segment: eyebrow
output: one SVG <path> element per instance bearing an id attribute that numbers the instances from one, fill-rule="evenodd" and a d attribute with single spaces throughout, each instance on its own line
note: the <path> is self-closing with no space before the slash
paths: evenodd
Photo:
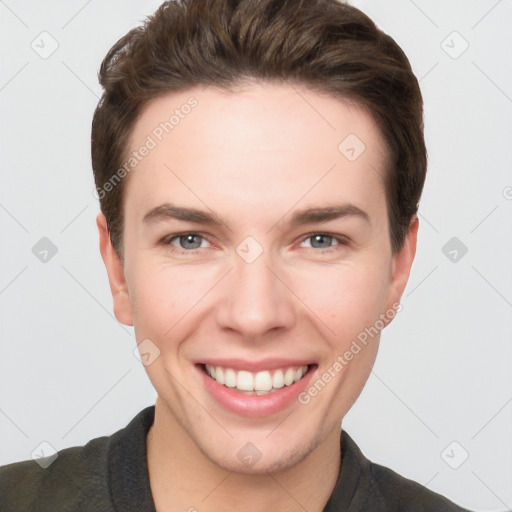
<path id="1" fill-rule="evenodd" d="M 180 207 L 169 203 L 165 203 L 153 208 L 144 215 L 143 222 L 148 223 L 173 219 L 206 225 L 220 226 L 226 224 L 214 213 L 192 208 Z M 325 222 L 345 217 L 358 217 L 370 223 L 370 218 L 367 212 L 352 204 L 342 204 L 342 205 L 319 207 L 312 207 L 305 209 L 296 211 L 289 222 L 290 227 L 294 227 L 309 223 L 320 222 Z"/>

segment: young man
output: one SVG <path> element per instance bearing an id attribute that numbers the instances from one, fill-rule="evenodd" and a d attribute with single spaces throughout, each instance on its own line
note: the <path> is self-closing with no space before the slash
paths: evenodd
<path id="1" fill-rule="evenodd" d="M 416 214 L 426 172 L 421 93 L 402 49 L 358 10 L 334 0 L 185 0 L 166 2 L 144 25 L 131 31 L 114 45 L 101 66 L 100 79 L 105 91 L 95 113 L 92 130 L 92 162 L 101 210 L 97 218 L 101 253 L 106 266 L 117 320 L 134 328 L 143 363 L 158 394 L 156 405 L 140 412 L 127 427 L 110 436 L 94 439 L 85 446 L 65 449 L 45 468 L 29 460 L 0 468 L 0 510 L 244 511 L 379 511 L 383 510 L 440 511 L 464 510 L 447 499 L 366 459 L 350 436 L 339 427 L 367 381 L 377 353 L 380 331 L 396 316 L 415 254 L 418 225 Z"/>

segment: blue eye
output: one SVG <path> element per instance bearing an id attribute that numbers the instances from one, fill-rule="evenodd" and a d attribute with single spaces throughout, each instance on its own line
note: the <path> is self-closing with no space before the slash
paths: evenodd
<path id="1" fill-rule="evenodd" d="M 185 253 L 195 253 L 201 246 L 202 240 L 206 240 L 203 236 L 197 233 L 192 232 L 188 233 L 182 233 L 175 235 L 170 236 L 162 239 L 161 243 L 165 245 L 172 245 L 178 252 Z M 177 246 L 173 243 L 177 239 L 179 246 Z"/>
<path id="2" fill-rule="evenodd" d="M 319 253 L 326 253 L 336 249 L 336 247 L 340 246 L 344 246 L 348 245 L 348 241 L 345 237 L 339 236 L 335 236 L 330 234 L 324 233 L 315 233 L 307 236 L 302 240 L 302 243 L 308 240 L 311 240 L 312 249 Z M 334 240 L 336 243 L 333 247 L 332 243 Z"/>
<path id="3" fill-rule="evenodd" d="M 172 250 L 181 254 L 194 254 L 202 248 L 202 242 L 205 241 L 209 243 L 205 236 L 196 232 L 185 232 L 166 236 L 159 241 L 159 245 L 170 246 Z M 329 253 L 338 249 L 343 246 L 349 245 L 349 240 L 343 236 L 338 236 L 326 233 L 312 233 L 302 238 L 301 244 L 309 240 L 311 241 L 311 247 L 316 253 L 323 254 Z"/>

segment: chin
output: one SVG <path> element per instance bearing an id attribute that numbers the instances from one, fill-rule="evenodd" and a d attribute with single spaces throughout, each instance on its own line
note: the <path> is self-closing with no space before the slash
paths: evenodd
<path id="1" fill-rule="evenodd" d="M 226 449 L 221 448 L 222 452 L 216 453 L 219 449 L 205 451 L 201 446 L 200 448 L 204 455 L 214 464 L 227 471 L 240 474 L 249 475 L 263 475 L 285 471 L 295 466 L 308 457 L 321 442 L 315 439 L 311 439 L 306 443 L 296 443 L 292 445 L 284 447 L 273 446 L 272 443 L 267 443 L 265 447 L 260 450 L 257 446 L 249 441 L 244 443 L 238 443 L 236 448 L 226 447 Z M 238 445 L 242 444 L 239 449 Z"/>

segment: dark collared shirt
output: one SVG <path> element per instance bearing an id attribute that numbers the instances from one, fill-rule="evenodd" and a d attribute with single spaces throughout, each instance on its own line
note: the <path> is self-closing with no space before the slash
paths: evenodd
<path id="1" fill-rule="evenodd" d="M 111 435 L 93 439 L 84 446 L 60 450 L 56 459 L 45 469 L 33 460 L 18 462 L 0 467 L 0 511 L 8 512 L 155 512 L 149 481 L 146 453 L 146 436 L 154 420 L 155 406 L 150 406 L 138 413 L 126 427 Z M 379 511 L 454 512 L 465 510 L 443 497 L 381 465 L 374 464 L 366 458 L 349 435 L 343 430 L 340 437 L 341 447 L 341 470 L 334 490 L 323 512 L 375 512 Z"/>

